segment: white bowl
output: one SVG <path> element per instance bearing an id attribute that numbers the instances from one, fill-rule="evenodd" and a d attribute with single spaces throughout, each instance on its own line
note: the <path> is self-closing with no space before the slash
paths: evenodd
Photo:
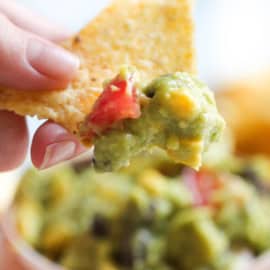
<path id="1" fill-rule="evenodd" d="M 15 225 L 13 211 L 14 210 L 10 209 L 7 214 L 4 215 L 1 223 L 0 252 L 0 270 L 63 270 L 65 269 L 55 264 L 36 252 L 20 238 L 16 230 Z"/>

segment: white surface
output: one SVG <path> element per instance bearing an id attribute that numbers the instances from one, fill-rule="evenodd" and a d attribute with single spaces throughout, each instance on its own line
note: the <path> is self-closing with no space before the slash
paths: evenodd
<path id="1" fill-rule="evenodd" d="M 26 6 L 40 14 L 41 14 L 56 22 L 64 25 L 75 31 L 79 30 L 79 29 L 98 13 L 110 0 L 16 0 L 16 2 L 20 3 Z"/>
<path id="2" fill-rule="evenodd" d="M 270 36 L 269 32 L 270 18 L 269 14 L 270 6 L 270 0 L 197 0 L 196 18 L 197 28 L 197 44 L 199 64 L 199 69 L 203 78 L 212 83 L 216 83 L 221 81 L 234 79 L 247 73 L 252 73 L 262 69 L 270 68 Z"/>
<path id="3" fill-rule="evenodd" d="M 14 171 L 6 173 L 1 173 L 0 176 L 1 189 L 0 190 L 0 214 L 9 204 L 9 203 L 11 200 L 16 188 L 18 181 L 19 178 L 21 174 L 19 170 Z"/>

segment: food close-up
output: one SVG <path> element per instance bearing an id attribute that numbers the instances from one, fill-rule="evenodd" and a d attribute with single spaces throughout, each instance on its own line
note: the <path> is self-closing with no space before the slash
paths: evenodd
<path id="1" fill-rule="evenodd" d="M 265 11 L 270 6 L 266 0 L 236 1 L 145 0 L 72 1 L 16 1 L 0 0 L 0 25 L 6 26 L 0 33 L 0 180 L 0 270 L 270 270 L 270 140 L 270 114 L 268 110 L 270 99 L 269 63 L 267 27 L 270 21 Z M 72 33 L 48 19 L 53 18 L 71 27 Z"/>
<path id="2" fill-rule="evenodd" d="M 270 204 L 269 159 L 255 156 L 249 159 L 238 159 L 232 156 L 213 167 L 205 165 L 199 173 L 192 169 L 174 165 L 157 153 L 152 156 L 134 161 L 134 166 L 117 173 L 100 174 L 81 163 L 60 167 L 49 173 L 42 175 L 32 169 L 25 174 L 15 197 L 15 223 L 21 236 L 37 251 L 68 269 L 81 269 L 85 270 L 100 269 L 195 269 L 237 269 L 238 265 L 245 263 L 244 259 L 254 260 L 253 256 L 259 256 L 270 248 Z"/>

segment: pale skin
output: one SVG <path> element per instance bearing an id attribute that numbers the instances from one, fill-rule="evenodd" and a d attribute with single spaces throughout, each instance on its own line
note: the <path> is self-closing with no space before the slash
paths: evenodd
<path id="1" fill-rule="evenodd" d="M 63 28 L 50 23 L 22 7 L 17 5 L 10 0 L 0 0 L 0 85 L 17 89 L 17 91 L 26 91 L 53 90 L 66 87 L 67 85 L 74 77 L 79 66 L 79 61 L 77 57 L 66 51 L 56 44 L 70 37 L 73 34 Z M 37 130 L 31 143 L 31 155 L 33 164 L 38 168 L 42 169 L 47 168 L 62 161 L 70 159 L 82 153 L 85 149 L 74 136 L 70 134 L 62 127 L 54 123 L 48 121 Z M 17 167 L 24 161 L 29 143 L 29 138 L 25 118 L 6 111 L 0 111 L 0 172 L 11 170 Z"/>

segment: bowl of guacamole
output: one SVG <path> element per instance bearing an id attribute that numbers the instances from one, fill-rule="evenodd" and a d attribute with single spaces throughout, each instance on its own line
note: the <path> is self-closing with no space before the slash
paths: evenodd
<path id="1" fill-rule="evenodd" d="M 30 168 L 24 175 L 19 186 L 14 200 L 12 212 L 3 225 L 8 239 L 12 246 L 11 253 L 19 254 L 27 269 L 114 270 L 138 269 L 173 270 L 234 270 L 269 269 L 260 267 L 269 266 L 269 256 L 265 255 L 270 249 L 270 163 L 269 159 L 259 156 L 240 158 L 228 155 L 218 163 L 205 164 L 199 172 L 173 163 L 162 154 L 153 153 L 154 157 L 142 156 L 134 161 L 132 165 L 116 173 L 99 173 L 89 166 L 88 161 L 62 166 L 43 173 Z M 30 262 L 33 268 L 28 268 Z"/>

